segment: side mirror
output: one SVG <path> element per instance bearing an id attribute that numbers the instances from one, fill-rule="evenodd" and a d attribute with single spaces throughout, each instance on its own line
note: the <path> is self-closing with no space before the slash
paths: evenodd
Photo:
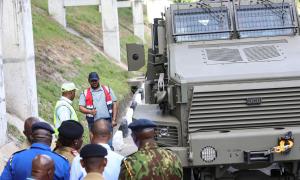
<path id="1" fill-rule="evenodd" d="M 136 44 L 126 44 L 127 58 L 128 67 L 128 71 L 136 71 L 142 68 L 145 64 L 145 60 L 144 45 Z"/>

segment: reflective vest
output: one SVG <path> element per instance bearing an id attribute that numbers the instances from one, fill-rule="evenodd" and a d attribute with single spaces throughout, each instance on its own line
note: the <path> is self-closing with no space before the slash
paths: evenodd
<path id="1" fill-rule="evenodd" d="M 112 98 L 109 91 L 109 88 L 103 85 L 101 85 L 101 86 L 103 90 L 105 95 L 105 99 L 107 107 L 110 117 L 112 117 Z M 91 88 L 89 88 L 85 90 L 84 93 L 86 100 L 86 108 L 89 109 L 94 109 L 92 93 L 91 92 Z M 93 115 L 89 114 L 85 115 L 88 117 L 93 117 Z"/>
<path id="2" fill-rule="evenodd" d="M 73 120 L 78 121 L 78 118 L 76 113 L 73 107 L 67 102 L 63 100 L 58 100 L 60 101 L 57 101 L 54 111 L 54 118 L 55 134 L 58 135 L 58 128 L 61 124 L 62 123 L 59 119 L 57 115 L 57 111 L 59 107 L 64 106 L 65 106 L 70 110 L 71 114 L 70 120 Z"/>

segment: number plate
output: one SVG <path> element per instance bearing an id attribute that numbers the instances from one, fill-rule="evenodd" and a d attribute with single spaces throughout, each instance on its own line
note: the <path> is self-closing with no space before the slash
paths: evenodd
<path id="1" fill-rule="evenodd" d="M 246 100 L 246 104 L 249 105 L 258 105 L 262 103 L 262 98 L 260 97 L 254 97 L 252 98 L 247 98 Z"/>

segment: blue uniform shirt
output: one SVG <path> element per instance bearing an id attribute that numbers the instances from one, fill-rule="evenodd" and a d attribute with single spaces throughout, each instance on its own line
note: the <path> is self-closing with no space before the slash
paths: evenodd
<path id="1" fill-rule="evenodd" d="M 32 163 L 32 161 L 37 155 L 42 154 L 48 155 L 54 161 L 55 167 L 54 180 L 69 180 L 70 175 L 69 170 L 70 172 L 70 166 L 67 160 L 61 156 L 51 151 L 50 147 L 47 145 L 39 143 L 34 143 L 30 148 L 16 153 L 13 155 L 7 163 L 1 175 L 1 176 L 0 180 L 24 180 L 29 177 L 31 177 Z"/>

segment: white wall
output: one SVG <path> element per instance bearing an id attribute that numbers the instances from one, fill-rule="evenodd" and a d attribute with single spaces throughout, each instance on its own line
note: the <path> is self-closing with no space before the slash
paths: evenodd
<path id="1" fill-rule="evenodd" d="M 2 49 L 2 33 L 3 27 L 2 23 L 3 13 L 3 0 L 0 0 L 0 146 L 4 144 L 6 140 L 6 134 L 7 126 L 6 113 L 5 96 L 4 85 L 3 68 Z"/>
<path id="2" fill-rule="evenodd" d="M 36 79 L 35 68 L 34 46 L 33 41 L 31 7 L 30 0 L 3 0 L 3 45 L 4 43 L 3 50 L 4 74 L 4 79 L 7 111 L 17 116 L 23 120 L 30 116 L 37 116 L 38 114 Z"/>

